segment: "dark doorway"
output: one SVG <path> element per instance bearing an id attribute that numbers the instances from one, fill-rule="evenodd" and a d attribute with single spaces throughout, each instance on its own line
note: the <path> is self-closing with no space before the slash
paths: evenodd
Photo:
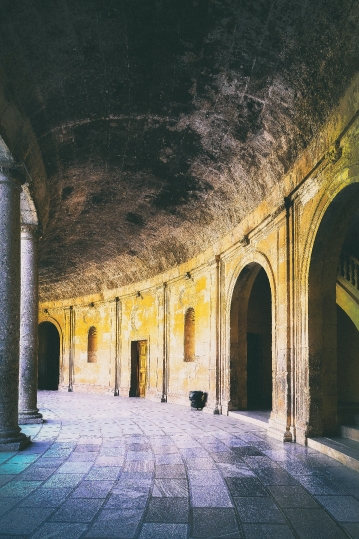
<path id="1" fill-rule="evenodd" d="M 339 261 L 336 285 L 337 321 L 337 364 L 338 418 L 340 424 L 351 424 L 356 422 L 356 416 L 359 416 L 359 211 L 356 212 L 350 223 L 342 248 Z"/>
<path id="2" fill-rule="evenodd" d="M 271 342 L 272 338 L 271 317 L 271 294 L 269 281 L 265 271 L 261 268 L 254 282 L 249 299 L 248 310 L 247 341 L 247 405 L 248 409 L 259 410 L 272 409 L 272 353 Z"/>
<path id="3" fill-rule="evenodd" d="M 258 263 L 252 263 L 244 268 L 238 278 L 233 294 L 231 307 L 230 390 L 231 394 L 230 409 L 237 410 L 272 410 L 272 307 L 270 283 L 265 271 Z"/>
<path id="4" fill-rule="evenodd" d="M 261 408 L 262 394 L 260 385 L 261 379 L 260 381 L 261 366 L 263 357 L 262 350 L 263 345 L 262 342 L 262 337 L 260 334 L 252 333 L 247 333 L 247 401 L 248 409 L 252 409 Z"/>
<path id="5" fill-rule="evenodd" d="M 49 322 L 44 322 L 39 325 L 38 332 L 39 343 L 38 356 L 38 388 L 46 390 L 58 390 L 59 380 L 60 345 L 60 338 L 59 333 L 55 325 Z"/>
<path id="6" fill-rule="evenodd" d="M 131 382 L 129 394 L 130 397 L 145 397 L 146 390 L 147 370 L 147 340 L 141 341 L 135 341 L 131 342 Z"/>
<path id="7" fill-rule="evenodd" d="M 299 379 L 304 379 L 304 374 L 309 383 L 308 392 L 304 391 L 299 396 L 298 410 L 303 410 L 302 422 L 307 425 L 305 435 L 311 437 L 338 435 L 338 421 L 350 422 L 351 408 L 359 403 L 358 391 L 354 381 L 359 371 L 357 367 L 358 357 L 357 348 L 359 340 L 357 335 L 359 295 L 358 282 L 358 258 L 359 216 L 358 212 L 359 184 L 354 183 L 342 189 L 330 203 L 320 221 L 311 253 L 308 280 L 308 334 L 303 343 L 307 353 L 307 364 L 303 363 L 302 372 L 298 373 Z"/>
<path id="8" fill-rule="evenodd" d="M 353 408 L 359 412 L 359 331 L 347 313 L 337 305 L 337 346 L 338 368 L 338 402 L 341 409 L 349 408 Z"/>
<path id="9" fill-rule="evenodd" d="M 356 398 L 357 392 L 352 379 L 356 374 L 357 352 L 355 348 L 358 343 L 355 324 L 358 310 L 357 267 L 359 224 L 358 204 L 359 196 L 359 184 L 353 183 L 340 191 L 329 205 L 321 219 L 311 253 L 308 281 L 308 334 L 304 344 L 307 350 L 307 364 L 303 372 L 308 378 L 308 393 L 304 391 L 299 410 L 307 410 L 303 420 L 307 423 L 306 436 L 313 437 L 337 435 L 339 423 L 347 420 L 346 416 Z"/>

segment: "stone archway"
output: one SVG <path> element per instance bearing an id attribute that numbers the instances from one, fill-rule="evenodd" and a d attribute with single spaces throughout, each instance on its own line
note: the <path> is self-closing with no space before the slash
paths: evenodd
<path id="1" fill-rule="evenodd" d="M 60 336 L 56 326 L 52 323 L 47 321 L 39 324 L 38 331 L 39 342 L 38 357 L 38 389 L 57 390 L 59 383 L 60 361 Z"/>
<path id="2" fill-rule="evenodd" d="M 338 330 L 344 332 L 343 328 L 349 326 L 343 312 L 338 312 L 337 304 L 342 301 L 338 296 L 338 268 L 343 248 L 354 218 L 359 206 L 359 185 L 355 183 L 343 188 L 328 205 L 321 219 L 315 238 L 310 259 L 308 282 L 308 360 L 308 417 L 306 433 L 308 437 L 337 434 L 338 425 Z"/>
<path id="3" fill-rule="evenodd" d="M 272 303 L 270 282 L 266 273 L 262 266 L 255 262 L 251 262 L 241 272 L 234 287 L 230 313 L 230 410 L 267 410 L 272 408 Z"/>

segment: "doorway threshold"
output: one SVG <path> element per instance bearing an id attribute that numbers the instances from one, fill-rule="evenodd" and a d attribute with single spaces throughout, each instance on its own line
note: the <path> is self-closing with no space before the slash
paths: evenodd
<path id="1" fill-rule="evenodd" d="M 232 417 L 251 424 L 267 429 L 269 425 L 269 421 L 271 412 L 270 410 L 255 410 L 251 411 L 228 411 L 228 417 Z"/>
<path id="2" fill-rule="evenodd" d="M 340 462 L 346 466 L 358 472 L 359 472 L 359 442 L 342 437 L 336 436 L 338 437 L 331 437 L 309 438 L 307 440 L 308 447 L 316 450 Z"/>

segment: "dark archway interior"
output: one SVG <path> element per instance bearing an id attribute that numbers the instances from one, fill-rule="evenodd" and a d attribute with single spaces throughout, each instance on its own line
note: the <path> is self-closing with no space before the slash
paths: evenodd
<path id="1" fill-rule="evenodd" d="M 39 325 L 38 332 L 39 343 L 38 356 L 38 388 L 45 390 L 57 390 L 59 383 L 60 341 L 59 333 L 55 325 L 50 322 L 44 322 Z"/>
<path id="2" fill-rule="evenodd" d="M 357 210 L 350 222 L 349 226 L 343 245 L 342 249 L 359 260 L 359 210 Z"/>
<path id="3" fill-rule="evenodd" d="M 343 353 L 343 336 L 351 332 L 347 322 L 340 312 L 339 327 L 337 319 L 336 288 L 339 260 L 343 248 L 351 250 L 355 243 L 353 239 L 358 228 L 357 223 L 359 184 L 352 184 L 341 191 L 329 205 L 320 223 L 312 251 L 309 275 L 308 308 L 309 384 L 311 390 L 309 415 L 312 430 L 308 436 L 318 436 L 337 433 L 338 417 L 338 391 L 342 382 L 338 380 L 338 369 L 342 368 L 343 363 L 338 355 Z M 337 343 L 338 330 L 341 334 Z"/>
<path id="4" fill-rule="evenodd" d="M 359 413 L 359 339 L 358 320 L 356 314 L 359 304 L 359 210 L 357 210 L 350 222 L 344 241 L 341 253 L 340 265 L 338 272 L 339 278 L 336 287 L 344 287 L 345 300 L 342 299 L 342 306 L 337 305 L 337 377 L 338 399 L 338 418 L 340 423 L 352 423 L 354 413 Z"/>
<path id="5" fill-rule="evenodd" d="M 337 349 L 338 367 L 338 401 L 342 408 L 347 404 L 356 406 L 359 412 L 359 332 L 353 322 L 343 309 L 337 305 Z"/>
<path id="6" fill-rule="evenodd" d="M 265 410 L 272 408 L 272 331 L 271 308 L 271 294 L 269 281 L 264 269 L 261 269 L 256 278 L 253 285 L 249 300 L 248 309 L 247 334 L 247 406 L 249 410 L 254 410 L 258 409 Z"/>
<path id="7" fill-rule="evenodd" d="M 267 410 L 272 408 L 272 332 L 271 293 L 270 284 L 265 270 L 258 263 L 251 263 L 244 268 L 238 278 L 233 293 L 230 318 L 230 391 L 231 395 L 230 408 L 236 410 Z"/>

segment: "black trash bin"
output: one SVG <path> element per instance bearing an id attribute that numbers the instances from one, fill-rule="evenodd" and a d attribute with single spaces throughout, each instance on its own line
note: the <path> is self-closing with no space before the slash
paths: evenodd
<path id="1" fill-rule="evenodd" d="M 201 391 L 190 391 L 189 394 L 189 399 L 191 402 L 191 408 L 193 408 L 201 410 L 203 409 L 206 403 L 208 394 Z"/>

